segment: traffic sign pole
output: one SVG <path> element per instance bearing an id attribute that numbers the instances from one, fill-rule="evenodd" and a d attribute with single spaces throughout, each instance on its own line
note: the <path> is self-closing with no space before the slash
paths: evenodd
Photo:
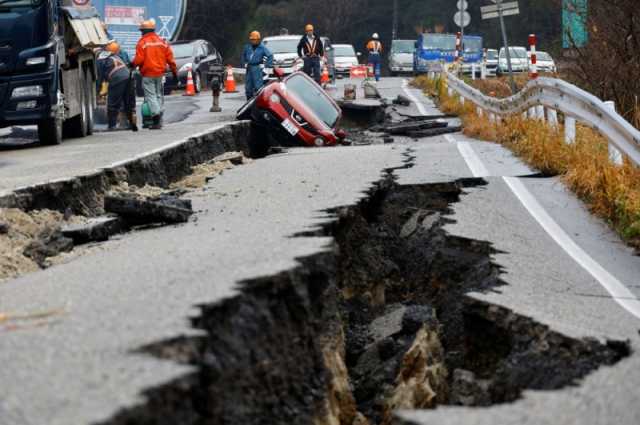
<path id="1" fill-rule="evenodd" d="M 504 45 L 506 53 L 507 62 L 510 79 L 512 94 L 515 94 L 517 89 L 514 78 L 512 66 L 509 46 L 507 36 L 502 8 L 502 0 L 497 0 L 498 11 Z"/>

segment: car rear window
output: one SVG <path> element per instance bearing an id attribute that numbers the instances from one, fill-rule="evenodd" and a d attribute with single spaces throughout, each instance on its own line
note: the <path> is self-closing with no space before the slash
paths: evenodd
<path id="1" fill-rule="evenodd" d="M 294 75 L 285 81 L 287 90 L 308 106 L 325 124 L 332 128 L 334 127 L 339 117 L 339 112 L 327 97 L 320 87 L 310 81 L 302 75 Z"/>

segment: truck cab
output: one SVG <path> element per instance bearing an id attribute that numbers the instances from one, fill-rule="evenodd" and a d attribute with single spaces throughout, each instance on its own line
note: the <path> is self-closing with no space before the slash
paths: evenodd
<path id="1" fill-rule="evenodd" d="M 37 125 L 40 142 L 46 144 L 60 144 L 64 135 L 82 137 L 91 134 L 96 96 L 96 80 L 95 59 L 92 49 L 108 42 L 97 13 L 89 1 L 55 0 L 0 0 L 0 128 L 15 125 Z"/>

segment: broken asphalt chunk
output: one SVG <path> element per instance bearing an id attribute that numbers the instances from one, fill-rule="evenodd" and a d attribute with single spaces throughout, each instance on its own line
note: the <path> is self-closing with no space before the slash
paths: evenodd
<path id="1" fill-rule="evenodd" d="M 37 239 L 34 240 L 24 249 L 23 254 L 34 261 L 42 268 L 48 267 L 45 259 L 56 256 L 64 252 L 68 252 L 72 250 L 74 246 L 73 240 L 64 236 L 60 229 L 53 229 L 49 228 L 46 229 L 38 235 Z"/>
<path id="2" fill-rule="evenodd" d="M 187 222 L 193 211 L 190 201 L 184 200 L 170 196 L 163 196 L 152 198 L 140 198 L 133 195 L 124 194 L 116 196 L 110 195 L 105 197 L 105 211 L 121 216 L 128 224 L 135 225 L 158 223 L 182 223 Z"/>
<path id="3" fill-rule="evenodd" d="M 397 105 L 406 106 L 408 106 L 407 107 L 411 105 L 411 100 L 405 96 L 401 95 L 399 95 L 393 100 L 393 104 Z"/>
<path id="4" fill-rule="evenodd" d="M 462 131 L 462 128 L 458 126 L 459 127 L 454 127 L 438 128 L 421 130 L 409 132 L 407 136 L 414 138 L 418 138 L 431 137 L 444 134 L 456 133 Z"/>
<path id="5" fill-rule="evenodd" d="M 394 135 L 404 135 L 420 130 L 439 128 L 444 128 L 448 126 L 448 122 L 440 120 L 427 120 L 423 121 L 414 121 L 396 124 L 389 125 L 383 128 L 384 132 Z"/>
<path id="6" fill-rule="evenodd" d="M 124 230 L 125 226 L 123 221 L 120 217 L 114 216 L 106 216 L 102 217 L 90 218 L 86 223 L 72 224 L 62 227 L 62 234 L 66 237 L 71 239 L 77 245 L 108 240 L 110 236 L 119 233 Z"/>

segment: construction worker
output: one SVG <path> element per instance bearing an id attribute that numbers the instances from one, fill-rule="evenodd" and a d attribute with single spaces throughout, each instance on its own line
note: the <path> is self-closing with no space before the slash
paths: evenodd
<path id="1" fill-rule="evenodd" d="M 121 57 L 120 47 L 117 42 L 111 41 L 106 47 L 104 51 L 99 54 L 97 63 L 98 67 L 98 79 L 101 96 L 107 96 L 107 107 L 108 129 L 111 131 L 116 129 L 119 111 L 123 110 L 129 122 L 131 130 L 138 131 L 136 114 L 135 113 L 135 91 L 131 86 L 136 83 L 132 79 L 130 67 Z"/>
<path id="2" fill-rule="evenodd" d="M 261 42 L 261 35 L 257 30 L 250 33 L 249 42 L 245 47 L 242 54 L 242 66 L 246 68 L 245 91 L 247 100 L 252 99 L 264 85 L 263 65 L 268 68 L 273 68 L 273 56 L 269 49 Z"/>
<path id="3" fill-rule="evenodd" d="M 383 46 L 379 39 L 378 33 L 374 33 L 371 40 L 367 43 L 366 47 L 368 52 L 368 63 L 373 69 L 375 80 L 380 81 L 381 67 Z"/>
<path id="4" fill-rule="evenodd" d="M 315 35 L 313 25 L 309 24 L 305 27 L 305 34 L 301 39 L 298 45 L 298 56 L 303 59 L 304 63 L 303 72 L 304 72 L 311 77 L 319 84 L 321 83 L 321 59 L 324 55 L 324 47 L 321 39 Z"/>
<path id="5" fill-rule="evenodd" d="M 179 79 L 177 69 L 172 50 L 168 43 L 155 33 L 156 25 L 154 18 L 141 22 L 140 29 L 142 36 L 137 45 L 136 49 L 136 53 L 133 63 L 133 67 L 139 67 L 142 79 L 145 101 L 148 105 L 152 116 L 152 124 L 148 127 L 151 129 L 162 129 L 162 118 L 164 102 L 164 97 L 163 76 L 169 66 L 175 80 Z"/>

